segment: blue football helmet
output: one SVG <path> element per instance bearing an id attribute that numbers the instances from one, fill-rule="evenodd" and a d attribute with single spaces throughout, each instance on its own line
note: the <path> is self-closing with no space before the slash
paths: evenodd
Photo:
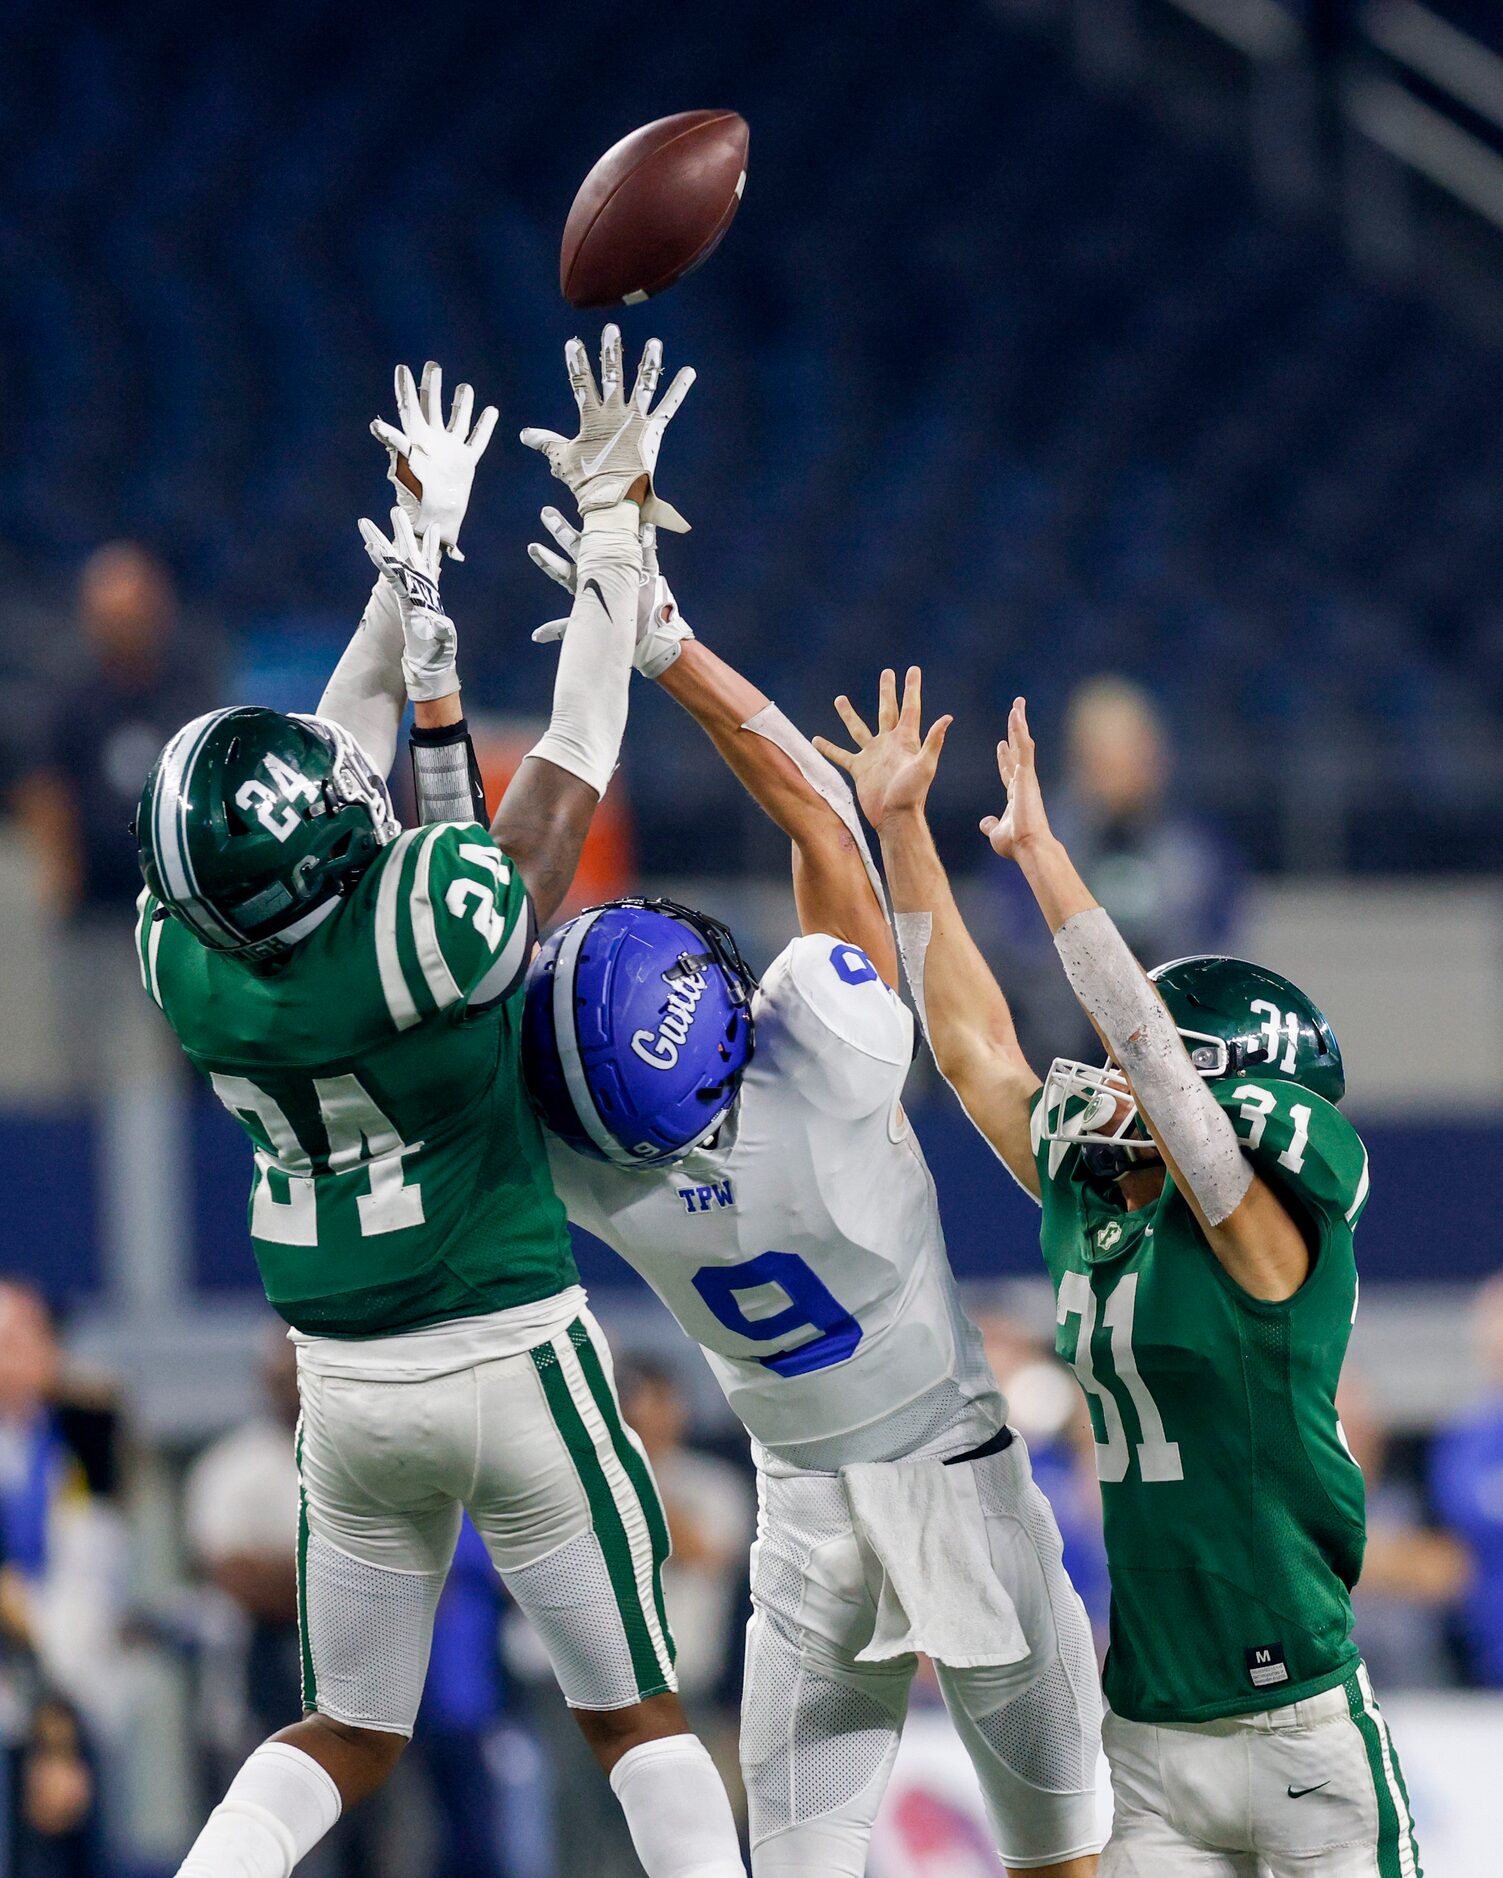
<path id="1" fill-rule="evenodd" d="M 754 1045 L 750 1003 L 757 982 L 723 923 L 670 901 L 627 898 L 587 910 L 549 935 L 528 972 L 523 1029 L 523 1067 L 532 1102 L 548 1129 L 581 1153 L 624 1166 L 659 1167 L 677 1163 L 718 1129 L 734 1102 Z"/>

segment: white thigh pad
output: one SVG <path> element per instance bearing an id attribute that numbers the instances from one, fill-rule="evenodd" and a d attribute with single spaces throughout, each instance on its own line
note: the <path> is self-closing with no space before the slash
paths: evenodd
<path id="1" fill-rule="evenodd" d="M 507 1589 L 545 1647 L 561 1690 L 570 1707 L 588 1710 L 615 1710 L 633 1705 L 642 1699 L 623 1619 L 597 1534 L 587 1529 L 545 1557 L 504 1574 Z"/>
<path id="2" fill-rule="evenodd" d="M 446 1574 L 395 1571 L 372 1566 L 343 1552 L 317 1533 L 311 1533 L 300 1561 L 300 1615 L 303 1637 L 304 1707 L 350 1725 L 411 1737 L 427 1672 L 434 1615 Z"/>
<path id="3" fill-rule="evenodd" d="M 896 1755 L 914 1665 L 860 1665 L 761 1609 L 750 1623 L 742 1710 L 741 1759 L 748 1800 L 752 1846 L 818 1823 L 821 1844 L 835 1825 L 852 1849 L 852 1873 L 865 1870 L 865 1848 Z"/>
<path id="4" fill-rule="evenodd" d="M 1013 1595 L 1029 1646 L 1027 1658 L 1015 1664 L 957 1670 L 939 1664 L 937 1672 L 946 1704 L 978 1775 L 998 1844 L 1007 1864 L 1021 1866 L 1060 1861 L 1100 1848 L 1095 1778 L 1100 1750 L 1101 1696 L 1088 1617 L 1063 1567 L 1061 1543 L 1051 1509 L 1032 1478 L 1021 1441 L 1005 1452 L 974 1464 L 994 1563 Z"/>

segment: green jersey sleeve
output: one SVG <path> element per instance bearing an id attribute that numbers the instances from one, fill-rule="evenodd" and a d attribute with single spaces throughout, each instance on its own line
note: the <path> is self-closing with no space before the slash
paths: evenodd
<path id="1" fill-rule="evenodd" d="M 381 877 L 376 914 L 377 946 L 388 1009 L 399 1030 L 439 1013 L 462 1019 L 494 1009 L 518 991 L 529 961 L 536 930 L 526 889 L 518 871 L 479 824 L 442 823 L 400 835 Z"/>
<path id="2" fill-rule="evenodd" d="M 1061 1139 L 1045 1139 L 1043 1132 L 1047 1118 L 1046 1099 L 1047 1083 L 1035 1091 L 1030 1103 L 1030 1139 L 1032 1151 L 1041 1186 L 1041 1198 L 1045 1201 L 1059 1182 L 1068 1185 L 1078 1166 L 1080 1151 L 1077 1145 Z"/>
<path id="3" fill-rule="evenodd" d="M 1323 1231 L 1339 1224 L 1349 1233 L 1357 1224 L 1368 1198 L 1369 1176 L 1366 1148 L 1350 1122 L 1330 1103 L 1292 1081 L 1248 1078 L 1217 1085 L 1217 1099 L 1231 1120 L 1246 1154 L 1260 1175 L 1295 1202 Z"/>

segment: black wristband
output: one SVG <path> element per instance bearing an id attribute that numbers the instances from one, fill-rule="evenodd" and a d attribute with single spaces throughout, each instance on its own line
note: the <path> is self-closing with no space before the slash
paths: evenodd
<path id="1" fill-rule="evenodd" d="M 439 747 L 468 741 L 469 732 L 466 718 L 462 716 L 455 724 L 426 728 L 414 724 L 409 735 L 409 740 L 412 745 L 423 747 Z"/>

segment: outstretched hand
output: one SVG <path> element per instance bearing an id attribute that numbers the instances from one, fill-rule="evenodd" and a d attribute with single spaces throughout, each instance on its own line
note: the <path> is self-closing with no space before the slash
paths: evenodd
<path id="1" fill-rule="evenodd" d="M 997 855 L 1018 861 L 1022 849 L 1029 843 L 1051 834 L 1035 769 L 1035 746 L 1028 727 L 1025 699 L 1016 697 L 1009 713 L 1007 738 L 997 745 L 998 768 L 1008 799 L 1002 816 L 986 815 L 979 824 Z"/>
<path id="2" fill-rule="evenodd" d="M 464 558 L 457 545 L 479 460 L 484 453 L 497 420 L 497 407 L 485 406 L 471 428 L 475 393 L 467 383 L 457 386 L 447 426 L 442 413 L 443 374 L 436 361 L 426 363 L 419 386 L 406 364 L 395 370 L 395 396 L 399 422 L 396 426 L 378 418 L 371 423 L 371 432 L 389 453 L 389 479 L 396 488 L 398 502 L 419 537 L 436 536 L 440 546 L 456 561 Z"/>
<path id="3" fill-rule="evenodd" d="M 819 736 L 813 740 L 817 750 L 852 776 L 862 811 L 880 835 L 884 821 L 898 813 L 922 809 L 937 768 L 945 737 L 953 718 L 947 714 L 934 721 L 926 735 L 921 735 L 922 675 L 919 666 L 907 669 L 901 709 L 898 703 L 895 671 L 886 668 L 880 676 L 878 730 L 875 736 L 845 695 L 837 697 L 834 704 L 857 748 L 846 750 Z"/>

